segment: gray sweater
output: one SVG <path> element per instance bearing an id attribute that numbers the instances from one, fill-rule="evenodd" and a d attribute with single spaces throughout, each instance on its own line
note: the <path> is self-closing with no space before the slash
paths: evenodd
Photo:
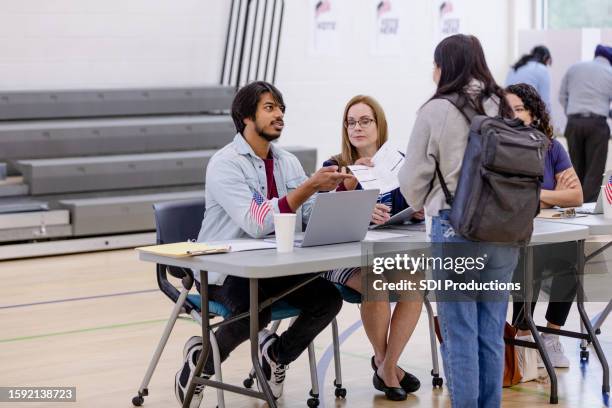
<path id="1" fill-rule="evenodd" d="M 427 216 L 437 216 L 440 210 L 451 208 L 445 203 L 445 198 L 438 179 L 435 174 L 436 159 L 438 161 L 442 174 L 451 193 L 455 192 L 467 143 L 469 127 L 465 117 L 448 100 L 435 99 L 426 103 L 419 111 L 411 134 L 407 149 L 405 162 L 399 173 L 400 189 L 406 200 L 414 208 L 425 208 Z M 496 96 L 485 100 L 484 107 L 488 116 L 497 116 L 499 109 L 499 101 Z M 432 179 L 433 185 L 430 191 Z"/>

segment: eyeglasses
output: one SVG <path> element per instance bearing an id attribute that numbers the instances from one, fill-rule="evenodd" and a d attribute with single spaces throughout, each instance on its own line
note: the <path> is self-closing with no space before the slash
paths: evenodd
<path id="1" fill-rule="evenodd" d="M 348 129 L 353 129 L 355 128 L 358 123 L 360 127 L 360 128 L 365 129 L 369 127 L 372 122 L 375 122 L 375 120 L 370 118 L 362 118 L 357 121 L 351 120 L 345 122 L 344 126 Z"/>

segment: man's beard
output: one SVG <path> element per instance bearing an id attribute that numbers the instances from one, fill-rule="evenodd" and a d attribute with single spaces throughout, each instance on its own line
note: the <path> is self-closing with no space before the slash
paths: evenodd
<path id="1" fill-rule="evenodd" d="M 280 133 L 275 135 L 269 134 L 263 131 L 263 129 L 257 126 L 256 125 L 256 129 L 255 129 L 258 135 L 266 140 L 266 141 L 271 142 L 279 138 L 280 137 Z"/>

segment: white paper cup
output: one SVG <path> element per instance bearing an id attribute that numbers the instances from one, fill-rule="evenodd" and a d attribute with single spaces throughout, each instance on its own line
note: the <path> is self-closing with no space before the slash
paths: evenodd
<path id="1" fill-rule="evenodd" d="M 297 215 L 296 214 L 286 213 L 274 213 L 274 222 L 277 253 L 285 253 L 292 252 L 294 247 L 295 227 Z"/>
<path id="2" fill-rule="evenodd" d="M 606 191 L 606 186 L 604 185 L 605 186 L 601 186 L 601 196 L 604 212 L 604 218 L 608 219 L 612 219 L 612 190 Z"/>

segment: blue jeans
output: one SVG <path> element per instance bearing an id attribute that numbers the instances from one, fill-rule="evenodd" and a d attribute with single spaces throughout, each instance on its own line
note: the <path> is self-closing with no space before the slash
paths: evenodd
<path id="1" fill-rule="evenodd" d="M 437 303 L 442 342 L 441 347 L 444 368 L 453 408 L 493 408 L 501 406 L 504 364 L 504 348 L 503 332 L 508 304 L 509 291 L 498 291 L 493 299 L 471 298 L 455 301 L 446 299 Z M 485 257 L 484 268 L 474 275 L 479 282 L 491 282 L 496 280 L 502 283 L 510 282 L 517 262 L 519 251 L 518 247 L 481 242 L 471 242 L 455 233 L 449 221 L 450 210 L 444 210 L 436 217 L 432 217 L 432 243 L 458 243 L 462 245 L 444 245 L 434 244 L 433 253 L 435 257 Z M 434 268 L 434 279 L 441 280 L 458 278 L 454 271 Z"/>

